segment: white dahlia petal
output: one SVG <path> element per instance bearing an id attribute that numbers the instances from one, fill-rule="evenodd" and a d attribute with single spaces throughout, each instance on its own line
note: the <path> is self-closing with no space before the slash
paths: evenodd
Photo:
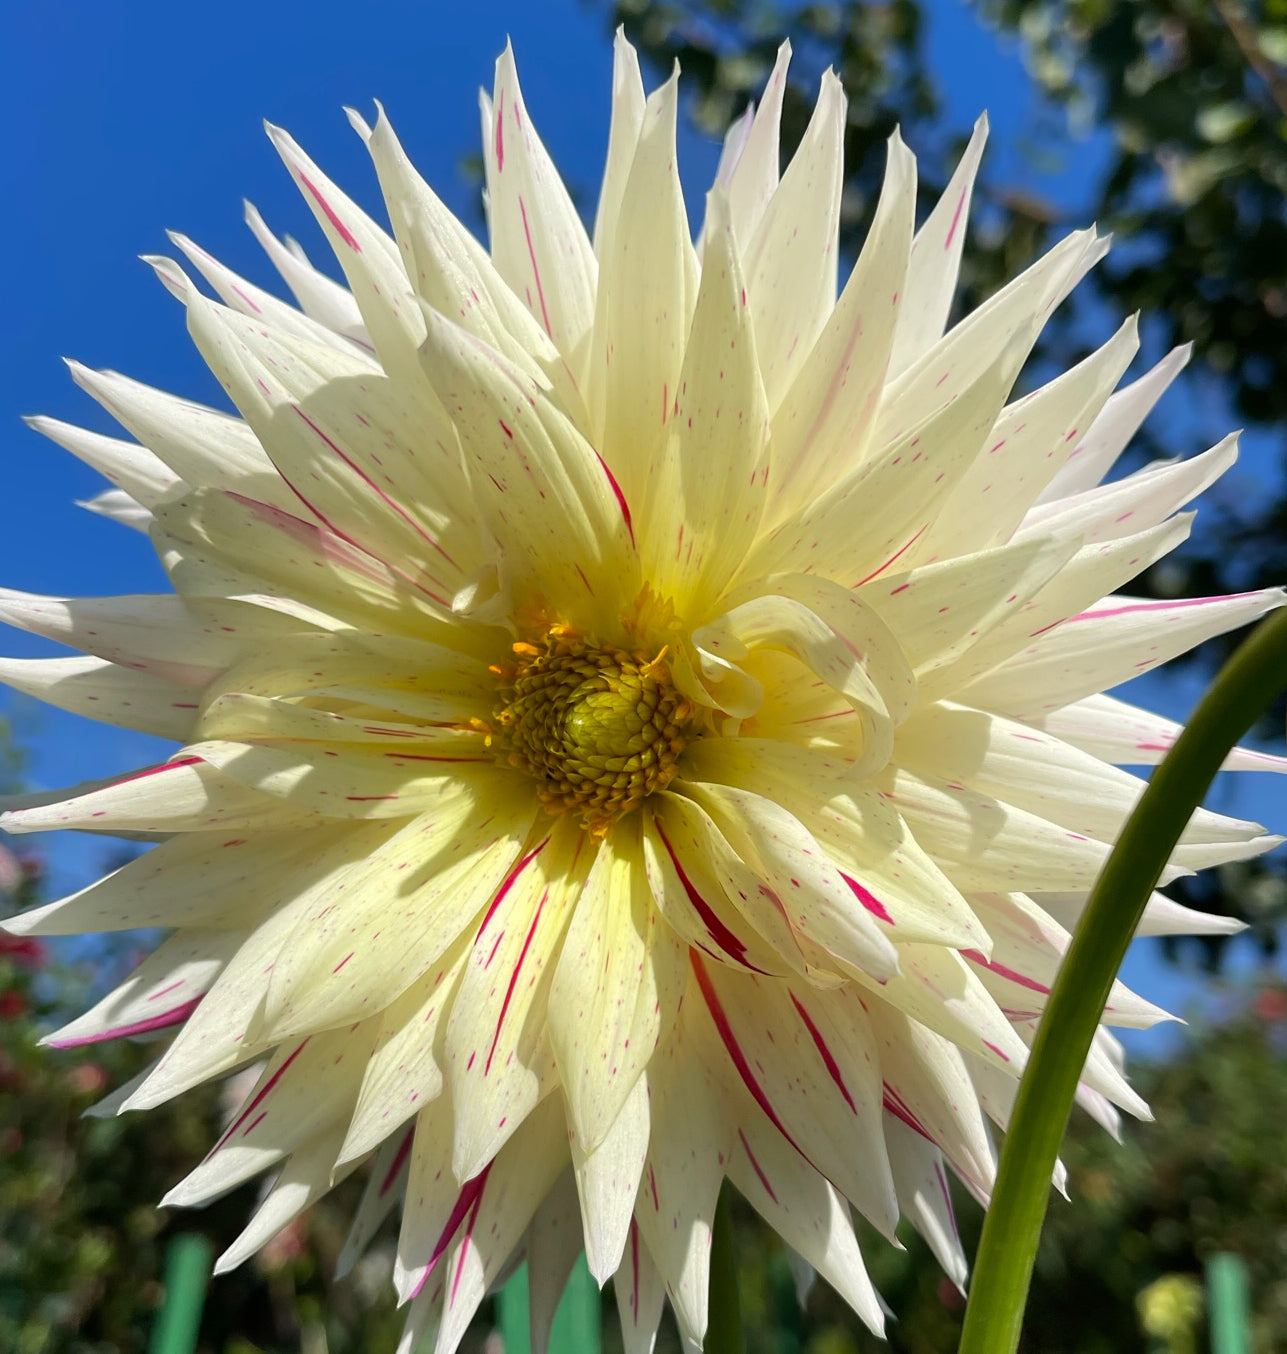
<path id="1" fill-rule="evenodd" d="M 489 1289 L 526 1260 L 538 1352 L 579 1249 L 599 1283 L 613 1282 L 626 1352 L 651 1351 L 666 1300 L 689 1346 L 707 1331 L 712 1220 L 728 1178 L 789 1245 L 802 1291 L 820 1273 L 876 1333 L 887 1316 L 858 1248 L 851 1206 L 888 1238 L 906 1217 L 958 1287 L 967 1279 L 949 1177 L 986 1206 L 1029 1047 L 1089 892 L 1145 783 L 1127 769 L 1160 761 L 1180 727 L 1105 691 L 1283 604 L 1284 590 L 1173 601 L 1116 595 L 1188 536 L 1186 505 L 1234 463 L 1236 442 L 1100 483 L 1189 354 L 1182 348 L 1114 394 L 1138 346 L 1133 319 L 1078 365 L 1017 400 L 1011 391 L 1045 321 L 1108 247 L 1091 229 L 1073 234 L 948 330 L 986 119 L 918 232 L 916 161 L 895 132 L 872 230 L 836 296 L 845 94 L 829 73 L 798 152 L 780 173 L 780 122 L 791 48 L 781 46 L 763 101 L 730 129 L 694 243 L 676 163 L 677 76 L 646 96 L 636 52 L 618 33 L 604 186 L 591 236 L 531 123 L 508 49 L 481 104 L 491 244 L 477 242 L 415 171 L 384 114 L 348 117 L 372 157 L 390 226 L 387 232 L 276 127 L 268 132 L 345 273 L 334 282 L 247 206 L 247 222 L 300 305 L 293 308 L 174 234 L 194 272 L 151 258 L 236 416 L 72 363 L 72 375 L 137 441 L 115 439 L 42 417 L 30 425 L 103 473 L 113 487 L 87 506 L 150 534 L 174 594 L 81 600 L 0 589 L 0 620 L 78 652 L 0 662 L 0 680 L 58 706 L 178 741 L 170 760 L 121 777 L 0 801 L 0 831 L 75 829 L 154 841 L 152 849 L 90 887 L 1 923 L 17 935 L 164 927 L 171 933 L 113 992 L 46 1040 L 59 1048 L 136 1035 L 165 1041 L 154 1063 L 91 1112 L 145 1109 L 235 1071 L 257 1079 L 217 1143 L 165 1202 L 198 1206 L 271 1168 L 277 1177 L 217 1267 L 234 1267 L 352 1171 L 365 1182 L 338 1265 L 350 1270 L 391 1213 L 400 1218 L 393 1281 L 407 1314 L 400 1350 L 453 1354 Z M 1147 1117 L 1109 1027 L 1146 1028 L 1168 1015 L 1118 982 L 1083 1070 L 1077 1104 L 1113 1135 L 1124 1113 Z M 1265 852 L 1280 841 L 1256 824 L 1198 809 L 1178 842 L 1163 880 Z M 1154 895 L 1140 934 L 1230 934 L 1239 926 Z M 1237 749 L 1228 769 L 1287 772 L 1287 756 Z"/>
<path id="2" fill-rule="evenodd" d="M 271 324 L 275 330 L 310 344 L 336 348 L 345 353 L 353 353 L 355 345 L 330 326 L 317 322 L 234 272 L 185 235 L 169 230 L 168 237 L 210 285 L 222 302 L 230 309 L 253 319 L 258 317 Z"/>
<path id="3" fill-rule="evenodd" d="M 252 493 L 287 508 L 293 505 L 291 493 L 273 472 L 273 467 L 250 428 L 237 419 L 204 406 L 154 389 L 115 372 L 97 372 L 73 362 L 68 365 L 74 380 L 160 460 L 176 477 L 161 488 L 167 498 L 178 480 L 193 487 L 209 485 Z M 143 496 L 127 483 L 120 484 L 149 507 L 155 507 L 159 495 Z"/>
<path id="4" fill-rule="evenodd" d="M 657 911 L 648 884 L 640 840 L 620 831 L 599 850 L 571 919 L 549 993 L 549 1037 L 568 1104 L 569 1119 L 581 1152 L 591 1156 L 620 1124 L 627 1103 L 659 1041 L 674 1020 L 686 981 L 686 958 L 683 947 Z"/>
<path id="5" fill-rule="evenodd" d="M 300 245 L 288 236 L 284 243 L 272 233 L 258 210 L 247 201 L 244 205 L 246 223 L 284 281 L 294 295 L 302 313 L 332 332 L 349 336 L 362 347 L 370 349 L 359 310 L 351 292 L 312 266 Z"/>
<path id="6" fill-rule="evenodd" d="M 598 266 L 590 241 L 557 169 L 536 132 L 522 96 L 512 51 L 508 46 L 496 64 L 491 134 L 484 147 L 493 258 L 500 275 L 533 315 L 564 358 L 573 359 L 587 339 L 593 319 Z"/>
<path id="7" fill-rule="evenodd" d="M 529 1335 L 532 1354 L 546 1354 L 555 1315 L 570 1274 L 583 1247 L 577 1186 L 570 1169 L 563 1173 L 540 1205 L 529 1226 L 525 1246 L 528 1268 L 529 1307 Z"/>
<path id="8" fill-rule="evenodd" d="M 912 247 L 914 258 L 908 273 L 890 364 L 890 377 L 897 376 L 943 337 L 956 287 L 974 184 L 990 128 L 985 113 L 977 121 L 965 151 L 944 192 L 915 237 Z"/>
<path id="9" fill-rule="evenodd" d="M 115 492 L 145 508 L 151 507 L 179 483 L 179 477 L 158 457 L 146 447 L 86 430 L 49 417 L 36 416 L 25 419 L 27 424 L 95 469 L 118 488 Z M 75 373 L 77 364 L 69 364 L 70 369 Z"/>
<path id="10" fill-rule="evenodd" d="M 1185 461 L 1155 463 L 1126 478 L 1069 495 L 1030 509 L 1017 536 L 1043 536 L 1064 529 L 1077 531 L 1086 543 L 1118 538 L 1160 523 L 1212 484 L 1234 464 L 1238 448 L 1238 434 L 1231 434 L 1208 451 Z"/>
<path id="11" fill-rule="evenodd" d="M 12 688 L 57 707 L 113 724 L 180 741 L 191 736 L 198 701 L 192 688 L 143 671 L 89 656 L 45 659 L 0 658 L 0 680 Z M 8 830 L 23 830 L 16 826 Z"/>
<path id="12" fill-rule="evenodd" d="M 89 1011 L 49 1035 L 42 1041 L 56 1048 L 70 1048 L 114 1038 L 165 1029 L 185 1022 L 245 939 L 240 932 L 207 932 L 184 930 L 171 937 L 141 963 L 127 979 Z"/>
<path id="13" fill-rule="evenodd" d="M 402 379 L 409 394 L 420 393 L 419 369 L 416 352 L 424 337 L 424 324 L 395 242 L 315 165 L 292 138 L 281 129 L 265 123 L 266 130 L 337 257 L 346 276 L 369 339 L 386 374 Z"/>
<path id="14" fill-rule="evenodd" d="M 773 1126 L 754 1119 L 741 1127 L 729 1168 L 729 1179 L 776 1232 L 843 1297 L 868 1328 L 879 1335 L 884 1333 L 885 1318 L 878 1294 L 870 1281 L 843 1194 L 797 1152 Z"/>
<path id="15" fill-rule="evenodd" d="M 620 1269 L 634 1226 L 634 1213 L 647 1156 L 651 1127 L 651 1100 L 647 1078 L 642 1076 L 634 1084 L 616 1118 L 600 1142 L 590 1152 L 584 1149 L 574 1127 L 570 1131 L 575 1176 L 580 1200 L 585 1251 L 590 1272 L 602 1284 Z"/>
<path id="16" fill-rule="evenodd" d="M 679 381 L 698 284 L 698 269 L 679 180 L 675 142 L 679 83 L 674 77 L 647 98 L 616 216 L 605 219 L 599 245 L 599 274 L 587 378 L 587 403 L 598 448 L 622 489 L 625 503 L 637 504 L 649 493 L 669 440 L 668 413 L 679 392 Z"/>
<path id="17" fill-rule="evenodd" d="M 946 1161 L 938 1148 L 897 1114 L 886 1111 L 884 1118 L 885 1138 L 900 1209 L 928 1245 L 949 1279 L 963 1290 L 968 1274 L 968 1264 L 958 1232 Z"/>
<path id="18" fill-rule="evenodd" d="M 216 1260 L 213 1271 L 216 1275 L 228 1272 L 248 1259 L 291 1221 L 351 1174 L 355 1164 L 336 1166 L 335 1157 L 341 1129 L 333 1129 L 328 1133 L 318 1134 L 289 1155 L 277 1176 L 261 1200 L 250 1222 L 239 1236 Z"/>
<path id="19" fill-rule="evenodd" d="M 1138 349 L 1137 321 L 1130 319 L 1095 353 L 1033 393 L 1008 405 L 993 427 L 986 447 L 952 491 L 941 515 L 909 553 L 908 564 L 959 555 L 1007 542 L 1075 439 L 1099 411 Z"/>
<path id="20" fill-rule="evenodd" d="M 760 366 L 770 409 L 776 409 L 811 350 L 835 303 L 839 247 L 839 227 L 847 101 L 838 78 L 829 69 L 823 76 L 814 112 L 800 145 L 769 200 L 753 233 L 739 237 L 745 257 L 748 301 L 758 345 Z M 702 262 L 703 278 L 712 264 L 704 250 Z M 707 252 L 711 246 L 710 230 L 703 235 Z"/>
<path id="21" fill-rule="evenodd" d="M 1148 372 L 1110 397 L 1096 418 L 1038 499 L 1039 503 L 1052 503 L 1099 485 L 1159 399 L 1186 364 L 1191 354 L 1191 345 L 1183 345 L 1173 350 Z"/>
<path id="22" fill-rule="evenodd" d="M 836 478 L 835 467 L 856 467 L 864 460 L 875 426 L 875 415 L 885 383 L 906 280 L 916 198 L 916 161 L 896 131 L 889 139 L 884 183 L 869 236 L 853 269 L 795 380 L 775 408 L 771 448 L 776 491 L 768 513 L 777 522 L 809 501 Z"/>
<path id="23" fill-rule="evenodd" d="M 622 26 L 615 33 L 611 114 L 607 155 L 594 224 L 593 241 L 594 251 L 602 266 L 602 241 L 614 237 L 621 208 L 623 195 L 643 121 L 646 99 L 637 52 L 626 37 Z"/>
<path id="24" fill-rule="evenodd" d="M 86 500 L 76 500 L 77 505 L 126 527 L 147 534 L 150 530 L 153 518 L 151 511 L 122 490 L 109 490 Z"/>
<path id="25" fill-rule="evenodd" d="M 788 39 L 780 45 L 759 106 L 751 105 L 726 136 L 715 181 L 727 189 L 731 219 L 737 238 L 745 244 L 750 241 L 780 181 L 780 122 L 792 50 Z"/>

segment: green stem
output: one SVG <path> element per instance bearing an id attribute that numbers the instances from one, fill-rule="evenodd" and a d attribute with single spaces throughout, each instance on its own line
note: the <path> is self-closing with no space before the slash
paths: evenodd
<path id="1" fill-rule="evenodd" d="M 1287 669 L 1287 610 L 1259 627 L 1222 669 L 1169 754 L 1157 768 L 1102 871 L 1055 982 L 1021 1084 L 1002 1153 L 998 1178 L 979 1246 L 959 1354 L 1012 1354 L 1017 1348 L 1026 1298 L 1049 1194 L 1051 1178 L 1082 1068 L 1114 979 L 1147 902 L 1182 831 L 1231 748 L 1283 690 Z"/>
<path id="2" fill-rule="evenodd" d="M 744 1354 L 745 1349 L 740 1308 L 740 1302 L 730 1214 L 730 1189 L 726 1184 L 719 1197 L 713 1225 L 710 1275 L 708 1327 L 703 1347 L 705 1354 Z"/>

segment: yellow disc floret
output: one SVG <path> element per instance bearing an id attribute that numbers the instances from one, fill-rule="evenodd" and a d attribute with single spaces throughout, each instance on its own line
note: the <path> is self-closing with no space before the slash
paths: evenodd
<path id="1" fill-rule="evenodd" d="M 647 653 L 591 643 L 556 625 L 536 642 L 514 644 L 515 663 L 503 671 L 501 699 L 491 721 L 495 745 L 510 764 L 535 778 L 540 801 L 552 812 L 575 811 L 590 830 L 600 834 L 610 823 L 671 782 L 677 770 L 677 760 L 692 732 L 693 707 L 675 688 L 662 652 L 650 658 Z"/>

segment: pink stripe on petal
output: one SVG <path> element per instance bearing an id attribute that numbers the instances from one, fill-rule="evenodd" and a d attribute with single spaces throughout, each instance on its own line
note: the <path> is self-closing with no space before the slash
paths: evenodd
<path id="1" fill-rule="evenodd" d="M 638 1325 L 639 1309 L 639 1249 L 638 1226 L 637 1220 L 632 1216 L 630 1228 L 631 1263 L 632 1273 L 631 1308 L 632 1320 L 634 1324 Z"/>
<path id="2" fill-rule="evenodd" d="M 548 887 L 543 893 L 509 980 L 496 1026 L 492 1043 L 484 1067 L 484 1076 L 489 1074 L 505 1017 L 522 969 L 533 940 L 549 895 Z"/>
<path id="3" fill-rule="evenodd" d="M 842 871 L 841 876 L 855 896 L 867 911 L 885 923 L 893 925 L 894 920 L 886 908 L 872 893 L 850 876 Z"/>
<path id="4" fill-rule="evenodd" d="M 359 479 L 395 514 L 446 561 L 454 566 L 455 561 L 433 536 L 414 520 L 408 512 L 375 483 L 371 476 L 341 449 L 297 404 L 294 409 L 303 420 Z"/>
<path id="5" fill-rule="evenodd" d="M 515 864 L 500 885 L 477 932 L 476 939 L 483 934 L 496 911 L 520 875 L 541 852 L 550 840 L 548 836 Z"/>
<path id="6" fill-rule="evenodd" d="M 533 275 L 537 289 L 544 327 L 548 335 L 553 336 L 539 269 L 533 245 L 525 203 L 521 194 L 518 199 L 523 228 Z"/>
<path id="7" fill-rule="evenodd" d="M 754 1154 L 742 1130 L 738 1129 L 738 1135 L 739 1139 L 748 1159 L 754 1170 L 762 1186 L 773 1202 L 778 1203 L 779 1201 L 766 1174 Z"/>
<path id="8" fill-rule="evenodd" d="M 378 1192 L 380 1196 L 385 1195 L 394 1184 L 409 1154 L 414 1136 L 414 1127 L 407 1129 L 396 1151 L 388 1171 L 380 1185 Z"/>
<path id="9" fill-rule="evenodd" d="M 356 252 L 362 252 L 361 246 L 350 230 L 339 217 L 323 195 L 307 176 L 300 172 L 300 180 L 321 208 L 337 232 L 347 245 Z"/>
<path id="10" fill-rule="evenodd" d="M 673 847 L 658 821 L 654 818 L 654 825 L 659 836 L 668 853 L 681 884 L 711 938 L 727 956 L 746 969 L 759 973 L 765 972 L 754 966 L 745 958 L 746 946 L 725 924 L 701 895 L 684 870 Z"/>
<path id="11" fill-rule="evenodd" d="M 476 1224 L 482 1201 L 482 1190 L 480 1189 L 472 1210 L 469 1215 L 466 1225 L 465 1236 L 461 1246 L 449 1298 L 449 1304 L 454 1304 L 463 1272 L 473 1231 Z"/>
<path id="12" fill-rule="evenodd" d="M 435 1245 L 428 1262 L 410 1294 L 410 1299 L 417 1296 L 443 1256 L 464 1219 L 472 1209 L 475 1215 L 493 1162 L 489 1162 L 482 1171 L 463 1186 Z"/>
<path id="13" fill-rule="evenodd" d="M 73 1037 L 68 1039 L 50 1039 L 49 1046 L 60 1049 L 69 1049 L 144 1033 L 168 1027 L 182 1022 L 193 1012 L 203 999 L 203 993 L 154 1016 L 111 1028 L 94 1034 Z"/>
<path id="14" fill-rule="evenodd" d="M 1049 996 L 1050 987 L 1007 966 L 987 959 L 980 951 L 970 949 L 960 951 L 962 957 L 979 966 L 1025 988 Z"/>
<path id="15" fill-rule="evenodd" d="M 852 586 L 856 588 L 871 581 L 883 573 L 914 545 L 928 528 L 928 524 L 921 527 L 907 542 L 875 570 Z"/>
<path id="16" fill-rule="evenodd" d="M 196 756 L 182 756 L 157 766 L 146 768 L 124 776 L 104 788 L 109 789 L 161 774 L 179 768 L 203 763 L 203 758 Z"/>
<path id="17" fill-rule="evenodd" d="M 211 1156 L 220 1149 L 271 1092 L 309 1042 L 312 1036 L 306 1036 L 295 1048 L 242 1112 L 227 1129 L 211 1151 Z"/>
<path id="18" fill-rule="evenodd" d="M 945 239 L 944 248 L 945 252 L 950 249 L 961 219 L 969 187 L 963 188 L 957 203 L 949 230 Z"/>
<path id="19" fill-rule="evenodd" d="M 829 1074 L 853 1113 L 858 1114 L 857 1107 L 846 1084 L 842 1073 L 824 1038 L 805 1008 L 792 993 L 791 1000 L 807 1029 L 824 1063 Z"/>
<path id="20" fill-rule="evenodd" d="M 596 450 L 595 455 L 611 487 L 620 507 L 632 544 L 636 544 L 631 512 L 623 490 L 613 473 L 601 454 Z"/>
<path id="21" fill-rule="evenodd" d="M 934 1139 L 894 1089 L 886 1082 L 883 1087 L 883 1107 L 928 1141 L 934 1144 Z"/>
<path id="22" fill-rule="evenodd" d="M 947 1180 L 944 1172 L 941 1163 L 936 1161 L 934 1166 L 935 1174 L 943 1196 L 946 1207 L 949 1222 L 954 1234 L 959 1233 L 955 1217 L 954 1208 Z"/>
<path id="23" fill-rule="evenodd" d="M 494 129 L 495 151 L 498 173 L 503 171 L 504 161 L 504 147 L 503 124 L 505 91 L 501 90 L 498 95 L 494 119 Z"/>
<path id="24" fill-rule="evenodd" d="M 807 1156 L 789 1133 L 753 1072 L 745 1052 L 738 1041 L 703 962 L 696 952 L 690 949 L 690 962 L 710 1015 L 737 1071 L 746 1087 L 769 1120 L 787 1142 L 808 1162 Z"/>

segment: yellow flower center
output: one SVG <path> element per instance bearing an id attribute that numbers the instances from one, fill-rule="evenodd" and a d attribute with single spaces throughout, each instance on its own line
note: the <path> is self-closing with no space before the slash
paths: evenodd
<path id="1" fill-rule="evenodd" d="M 501 672 L 503 687 L 492 725 L 495 742 L 509 763 L 538 781 L 537 794 L 549 812 L 575 811 L 589 830 L 601 834 L 611 822 L 638 806 L 646 796 L 666 787 L 676 773 L 678 757 L 692 734 L 693 707 L 675 688 L 662 652 L 651 658 L 645 653 L 589 643 L 556 625 L 536 643 L 515 643 L 515 664 Z"/>

